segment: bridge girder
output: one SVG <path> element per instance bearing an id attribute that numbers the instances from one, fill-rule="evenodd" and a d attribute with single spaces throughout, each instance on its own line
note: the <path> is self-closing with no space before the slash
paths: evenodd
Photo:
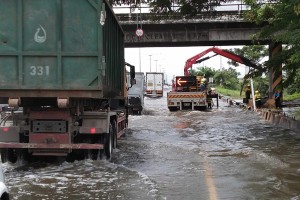
<path id="1" fill-rule="evenodd" d="M 238 21 L 236 22 L 221 22 L 177 23 L 162 23 L 144 24 L 141 26 L 137 26 L 137 24 L 121 24 L 125 34 L 125 48 L 136 47 L 158 47 L 193 46 L 219 46 L 242 45 L 249 45 L 253 44 L 252 35 L 259 31 L 260 27 L 252 23 Z M 138 28 L 142 28 L 144 33 L 145 34 L 141 37 L 136 36 L 135 32 Z M 260 44 L 268 44 L 268 41 L 260 41 Z"/>

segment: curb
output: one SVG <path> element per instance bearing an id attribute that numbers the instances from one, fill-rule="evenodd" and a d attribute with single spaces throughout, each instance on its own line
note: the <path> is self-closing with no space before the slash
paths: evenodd
<path id="1" fill-rule="evenodd" d="M 284 128 L 289 129 L 293 131 L 298 134 L 300 134 L 300 121 L 295 120 L 295 118 L 293 117 L 287 116 L 284 112 L 280 110 L 263 109 L 259 109 L 255 111 L 259 113 L 261 113 L 260 114 L 264 120 L 265 120 L 276 126 L 279 126 Z M 252 108 L 247 108 L 247 105 L 244 104 L 233 100 L 227 97 L 223 96 L 220 98 L 225 102 L 229 104 L 230 106 L 234 105 L 238 106 L 243 109 L 248 110 L 252 110 Z"/>
<path id="2" fill-rule="evenodd" d="M 280 111 L 268 110 L 263 110 L 265 109 L 257 111 L 258 112 L 260 112 L 264 119 L 274 125 L 276 125 L 292 130 L 297 133 L 300 133 L 300 121 L 295 120 L 293 117 L 286 116 L 284 112 Z"/>

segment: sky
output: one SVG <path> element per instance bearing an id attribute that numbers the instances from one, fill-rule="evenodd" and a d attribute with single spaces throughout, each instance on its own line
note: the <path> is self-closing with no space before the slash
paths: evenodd
<path id="1" fill-rule="evenodd" d="M 186 60 L 194 56 L 211 47 L 212 46 L 200 46 L 198 47 L 166 47 L 144 48 L 125 48 L 125 61 L 135 66 L 136 68 L 136 72 L 150 72 L 150 61 L 151 63 L 151 72 L 165 72 L 165 79 L 167 83 L 171 83 L 171 79 L 175 76 L 184 76 L 184 67 Z M 225 57 L 218 55 L 214 57 L 202 62 L 203 63 L 193 65 L 193 69 L 204 66 L 212 68 L 218 70 L 223 68 L 227 69 L 229 68 L 228 59 Z M 244 65 L 240 65 L 235 69 L 241 74 L 241 78 L 245 73 L 245 71 L 249 68 Z M 225 49 L 242 48 L 242 46 L 218 46 L 218 48 Z M 212 51 L 203 57 L 215 55 Z"/>

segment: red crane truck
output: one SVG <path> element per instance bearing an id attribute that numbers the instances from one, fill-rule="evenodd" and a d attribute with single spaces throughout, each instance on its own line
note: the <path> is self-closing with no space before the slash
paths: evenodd
<path id="1" fill-rule="evenodd" d="M 192 57 L 187 60 L 184 69 L 184 76 L 177 76 L 175 80 L 173 80 L 172 87 L 172 91 L 167 93 L 167 99 L 168 107 L 170 111 L 174 111 L 186 109 L 199 110 L 205 110 L 207 107 L 207 95 L 210 95 L 211 98 L 218 98 L 218 94 L 207 94 L 207 89 L 204 90 L 200 88 L 201 82 L 204 78 L 199 76 L 190 76 L 188 71 L 194 63 L 199 63 L 212 57 L 218 54 L 222 56 L 226 57 L 236 62 L 258 69 L 260 67 L 248 59 L 244 57 L 225 50 L 214 47 L 211 47 L 200 53 Z M 211 52 L 215 52 L 215 55 L 209 57 L 201 58 Z M 207 87 L 207 81 L 202 81 L 205 86 Z"/>

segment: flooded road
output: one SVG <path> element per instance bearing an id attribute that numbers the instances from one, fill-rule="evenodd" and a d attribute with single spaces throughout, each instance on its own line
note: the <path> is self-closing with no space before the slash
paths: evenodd
<path id="1" fill-rule="evenodd" d="M 291 131 L 272 126 L 262 119 L 256 112 L 244 111 L 236 107 L 229 107 L 227 103 L 221 101 L 219 108 L 214 107 L 206 112 L 194 111 L 169 112 L 166 103 L 166 97 L 157 99 L 153 98 L 145 98 L 145 107 L 144 114 L 140 116 L 130 116 L 128 133 L 120 141 L 111 161 L 97 161 L 87 160 L 70 163 L 62 161 L 28 163 L 3 164 L 11 199 L 25 200 L 32 199 L 40 200 L 65 199 L 90 199 L 145 200 L 200 200 L 265 199 L 283 199 L 296 200 L 300 199 L 300 136 L 295 134 Z"/>

